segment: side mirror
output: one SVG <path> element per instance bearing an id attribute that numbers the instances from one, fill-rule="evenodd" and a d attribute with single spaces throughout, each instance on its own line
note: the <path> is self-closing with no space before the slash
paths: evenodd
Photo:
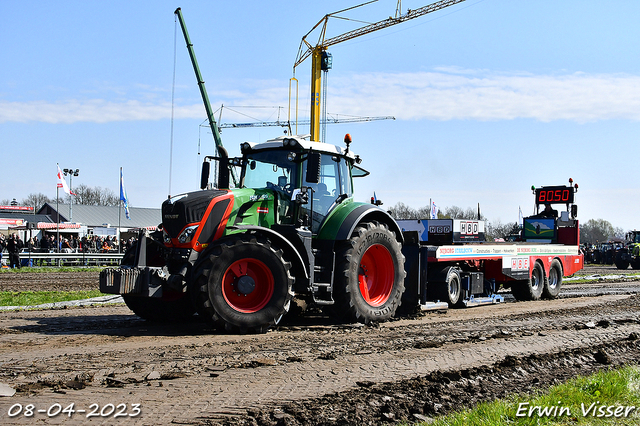
<path id="1" fill-rule="evenodd" d="M 306 182 L 311 183 L 319 183 L 320 179 L 321 159 L 321 154 L 316 152 L 308 154 L 307 159 Z"/>
<path id="2" fill-rule="evenodd" d="M 308 187 L 302 187 L 300 188 L 294 189 L 291 200 L 292 199 L 296 203 L 301 205 L 306 204 L 309 202 L 309 198 Z"/>
<path id="3" fill-rule="evenodd" d="M 208 186 L 210 171 L 210 164 L 208 161 L 204 161 L 202 166 L 201 181 L 200 188 L 204 190 Z"/>

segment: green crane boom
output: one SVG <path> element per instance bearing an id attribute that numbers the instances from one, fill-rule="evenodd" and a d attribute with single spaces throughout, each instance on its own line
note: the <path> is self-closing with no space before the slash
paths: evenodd
<path id="1" fill-rule="evenodd" d="M 200 72 L 194 50 L 182 15 L 181 8 L 177 8 L 174 13 L 177 15 L 185 40 L 192 63 L 200 91 L 207 115 L 208 120 L 213 136 L 217 148 L 223 157 L 228 157 L 226 150 L 223 145 L 218 126 L 215 120 L 212 107 L 209 100 L 204 81 Z M 234 185 L 237 185 L 237 181 L 232 167 L 230 170 Z M 223 164 L 222 167 L 230 167 L 226 164 Z"/>

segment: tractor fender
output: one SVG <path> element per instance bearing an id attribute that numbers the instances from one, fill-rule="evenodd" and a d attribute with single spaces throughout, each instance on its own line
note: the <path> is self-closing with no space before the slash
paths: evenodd
<path id="1" fill-rule="evenodd" d="M 294 267 L 299 267 L 304 274 L 305 279 L 309 278 L 308 266 L 295 246 L 286 238 L 281 234 L 269 228 L 252 225 L 236 225 L 228 228 L 228 229 L 241 231 L 247 233 L 251 231 L 264 235 L 285 251 L 285 253 L 292 256 L 291 260 L 295 263 Z"/>
<path id="2" fill-rule="evenodd" d="M 370 204 L 362 203 L 352 203 L 352 205 L 356 205 L 342 220 L 341 224 L 336 223 L 332 226 L 324 227 L 338 229 L 333 240 L 340 241 L 345 241 L 349 239 L 358 225 L 364 222 L 368 222 L 375 221 L 386 224 L 390 230 L 394 232 L 398 241 L 403 245 L 404 239 L 400 227 L 390 214 L 381 208 Z"/>

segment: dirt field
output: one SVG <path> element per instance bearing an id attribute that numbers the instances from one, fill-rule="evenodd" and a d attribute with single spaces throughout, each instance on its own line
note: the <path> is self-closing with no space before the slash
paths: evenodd
<path id="1" fill-rule="evenodd" d="M 637 363 L 640 358 L 640 281 L 623 279 L 586 284 L 566 284 L 559 300 L 515 303 L 507 292 L 505 304 L 421 315 L 372 326 L 334 324 L 322 316 L 292 320 L 263 335 L 242 336 L 218 334 L 197 320 L 184 324 L 156 325 L 138 319 L 124 306 L 89 307 L 57 310 L 0 312 L 0 382 L 18 391 L 13 397 L 0 397 L 0 424 L 118 424 L 127 417 L 127 424 L 153 425 L 164 424 L 250 424 L 254 425 L 393 424 L 401 420 L 418 421 L 515 392 L 527 391 L 615 365 Z M 97 288 L 97 273 L 85 274 L 0 274 L 0 291 Z M 620 274 L 615 267 L 588 267 L 584 274 Z M 73 404 L 74 411 L 53 415 Z"/>

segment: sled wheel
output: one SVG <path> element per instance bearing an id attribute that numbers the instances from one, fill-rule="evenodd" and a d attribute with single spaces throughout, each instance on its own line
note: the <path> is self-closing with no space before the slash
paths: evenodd
<path id="1" fill-rule="evenodd" d="M 335 303 L 330 310 L 333 316 L 343 321 L 359 321 L 364 323 L 389 319 L 393 316 L 400 303 L 404 287 L 404 257 L 401 252 L 401 247 L 394 234 L 385 224 L 371 222 L 357 227 L 350 238 L 337 253 L 336 279 L 334 287 L 334 295 Z"/>
<path id="2" fill-rule="evenodd" d="M 560 291 L 563 279 L 563 275 L 562 266 L 559 260 L 555 259 L 551 263 L 548 277 L 544 281 L 543 297 L 547 299 L 553 299 L 557 297 Z"/>
<path id="3" fill-rule="evenodd" d="M 544 271 L 540 263 L 536 262 L 531 272 L 531 277 L 527 280 L 523 280 L 513 283 L 511 287 L 512 293 L 515 298 L 520 301 L 540 300 L 544 286 Z"/>
<path id="4" fill-rule="evenodd" d="M 206 279 L 199 279 L 199 312 L 215 323 L 232 332 L 266 332 L 269 327 L 279 322 L 283 315 L 288 312 L 293 294 L 293 278 L 290 273 L 291 264 L 283 259 L 283 252 L 272 245 L 268 239 L 253 235 L 243 234 L 231 237 L 213 248 L 210 253 L 203 274 Z"/>
<path id="5" fill-rule="evenodd" d="M 450 267 L 447 271 L 445 281 L 437 284 L 439 287 L 439 300 L 448 303 L 449 307 L 461 306 L 462 286 L 460 273 L 458 269 L 454 267 Z"/>

